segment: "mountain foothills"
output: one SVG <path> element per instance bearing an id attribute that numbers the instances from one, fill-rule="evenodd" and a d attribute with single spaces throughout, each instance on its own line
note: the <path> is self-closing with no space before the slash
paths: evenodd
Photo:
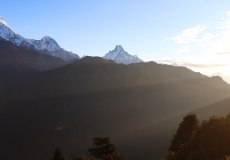
<path id="1" fill-rule="evenodd" d="M 183 67 L 178 67 L 150 62 L 145 63 L 135 56 L 130 55 L 119 45 L 103 57 L 85 57 L 80 60 L 76 54 L 71 58 L 72 54 L 60 48 L 55 41 L 47 37 L 40 41 L 26 39 L 13 32 L 7 24 L 1 18 L 0 29 L 0 75 L 0 124 L 1 128 L 0 137 L 1 143 L 0 147 L 1 159 L 8 160 L 16 159 L 21 160 L 37 160 L 50 159 L 55 148 L 60 147 L 66 155 L 74 156 L 83 153 L 91 144 L 91 139 L 95 137 L 110 137 L 127 160 L 141 160 L 164 159 L 167 155 L 167 150 L 171 140 L 182 117 L 188 113 L 193 112 L 197 114 L 200 119 L 204 119 L 218 112 L 223 115 L 229 112 L 230 86 L 219 77 L 208 77 Z M 70 58 L 62 58 L 66 55 Z"/>
<path id="2" fill-rule="evenodd" d="M 27 49 L 19 47 L 7 41 L 1 40 L 0 41 L 0 65 L 6 65 L 10 66 L 15 65 L 27 67 L 32 69 L 43 70 L 48 70 L 56 68 L 62 66 L 67 63 L 65 61 L 59 58 L 49 55 L 44 54 L 40 54 L 38 51 L 34 50 Z"/>
<path id="3" fill-rule="evenodd" d="M 1 133 L 0 131 L 2 157 L 7 160 L 14 159 L 48 159 L 54 149 L 58 146 L 64 149 L 65 154 L 73 155 L 81 153 L 87 149 L 90 144 L 90 140 L 96 136 L 109 136 L 119 148 L 124 155 L 126 159 L 157 159 L 164 158 L 167 153 L 167 148 L 178 123 L 183 115 L 228 97 L 230 93 L 230 87 L 221 78 L 217 77 L 210 78 L 182 67 L 176 67 L 165 65 L 161 65 L 154 62 L 142 63 L 126 65 L 116 63 L 97 57 L 86 57 L 80 60 L 52 70 L 42 72 L 12 65 L 8 66 L 0 66 L 0 74 L 5 76 L 0 77 L 0 102 L 1 108 L 0 117 Z M 227 107 L 225 112 L 229 111 Z"/>

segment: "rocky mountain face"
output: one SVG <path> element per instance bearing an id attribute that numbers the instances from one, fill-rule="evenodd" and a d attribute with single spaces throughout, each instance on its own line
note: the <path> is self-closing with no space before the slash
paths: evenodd
<path id="1" fill-rule="evenodd" d="M 80 59 L 78 55 L 74 53 L 70 52 L 67 51 L 60 47 L 58 43 L 52 38 L 48 36 L 46 36 L 38 40 L 31 39 L 25 38 L 19 34 L 14 31 L 7 23 L 4 19 L 0 17 L 0 39 L 2 39 L 8 41 L 17 46 L 38 51 L 42 54 L 46 54 L 52 56 L 60 58 L 65 61 L 71 61 Z M 125 51 L 121 45 L 117 45 L 114 50 L 108 52 L 103 58 L 108 60 L 112 60 L 116 62 L 117 63 L 125 64 L 138 63 L 143 62 L 142 60 L 135 55 L 132 55 Z"/>
<path id="2" fill-rule="evenodd" d="M 112 60 L 116 62 L 117 63 L 126 64 L 137 63 L 144 62 L 136 56 L 135 55 L 131 55 L 127 52 L 125 51 L 121 45 L 117 45 L 114 50 L 108 52 L 103 58 L 104 58 L 108 60 Z"/>
<path id="3" fill-rule="evenodd" d="M 33 49 L 40 52 L 41 53 L 49 55 L 63 59 L 65 61 L 67 61 L 75 59 L 79 59 L 79 56 L 76 54 L 66 51 L 58 45 L 58 44 L 55 40 L 48 36 L 43 37 L 41 40 L 37 40 L 29 39 L 25 38 L 17 33 L 12 29 L 11 28 L 4 19 L 0 17 L 0 35 L 1 39 L 3 39 L 7 41 L 9 41 L 13 44 L 17 46 L 22 47 L 29 49 Z"/>

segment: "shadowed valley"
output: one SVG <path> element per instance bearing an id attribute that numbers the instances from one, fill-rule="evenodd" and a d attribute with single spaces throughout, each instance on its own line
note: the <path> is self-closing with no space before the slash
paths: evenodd
<path id="1" fill-rule="evenodd" d="M 1 106 L 0 119 L 1 131 L 0 135 L 2 145 L 1 149 L 4 160 L 18 159 L 27 160 L 32 159 L 36 160 L 49 158 L 54 148 L 58 146 L 62 148 L 65 153 L 70 154 L 83 153 L 90 145 L 90 140 L 96 136 L 110 136 L 125 156 L 125 159 L 135 160 L 142 159 L 158 159 L 165 158 L 167 154 L 167 148 L 179 122 L 184 115 L 195 110 L 229 97 L 230 91 L 230 86 L 218 77 L 214 77 L 210 78 L 183 67 L 177 67 L 158 64 L 154 62 L 131 64 L 129 65 L 117 64 L 112 61 L 108 61 L 98 57 L 87 57 L 73 62 L 62 67 L 47 71 L 40 71 L 33 69 L 29 69 L 30 65 L 22 63 L 16 66 L 12 65 L 0 65 L 0 75 L 5 75 L 0 77 L 0 92 Z M 230 109 L 226 107 L 225 110 L 227 113 Z"/>

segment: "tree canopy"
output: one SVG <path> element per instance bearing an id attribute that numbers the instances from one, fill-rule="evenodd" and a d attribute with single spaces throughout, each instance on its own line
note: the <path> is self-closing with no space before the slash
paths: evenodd
<path id="1" fill-rule="evenodd" d="M 63 156 L 60 148 L 56 148 L 54 152 L 53 151 L 53 155 L 52 160 L 65 160 L 64 156 Z"/>
<path id="2" fill-rule="evenodd" d="M 176 134 L 175 135 L 169 148 L 169 153 L 167 159 L 170 160 L 209 160 L 223 160 L 229 158 L 230 154 L 230 114 L 225 117 L 217 116 L 210 117 L 210 119 L 202 122 L 200 125 L 195 115 L 190 115 L 186 116 L 180 124 Z"/>

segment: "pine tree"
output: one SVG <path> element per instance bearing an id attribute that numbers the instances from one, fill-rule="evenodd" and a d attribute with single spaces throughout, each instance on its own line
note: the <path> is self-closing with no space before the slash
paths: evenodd
<path id="1" fill-rule="evenodd" d="M 111 140 L 107 137 L 104 138 L 98 137 L 94 138 L 93 141 L 94 147 L 90 149 L 89 150 L 90 154 L 94 157 L 100 159 L 109 159 L 109 157 L 116 153 L 116 146 L 109 141 Z"/>
<path id="2" fill-rule="evenodd" d="M 199 122 L 196 115 L 194 114 L 189 114 L 183 118 L 183 120 L 179 125 L 179 127 L 171 142 L 169 149 L 170 154 L 168 155 L 168 159 L 174 159 L 174 157 L 179 150 L 184 148 L 189 141 L 190 139 L 198 128 L 199 126 Z"/>
<path id="3" fill-rule="evenodd" d="M 52 160 L 65 160 L 64 156 L 62 154 L 61 150 L 58 148 L 56 148 L 53 154 Z"/>

